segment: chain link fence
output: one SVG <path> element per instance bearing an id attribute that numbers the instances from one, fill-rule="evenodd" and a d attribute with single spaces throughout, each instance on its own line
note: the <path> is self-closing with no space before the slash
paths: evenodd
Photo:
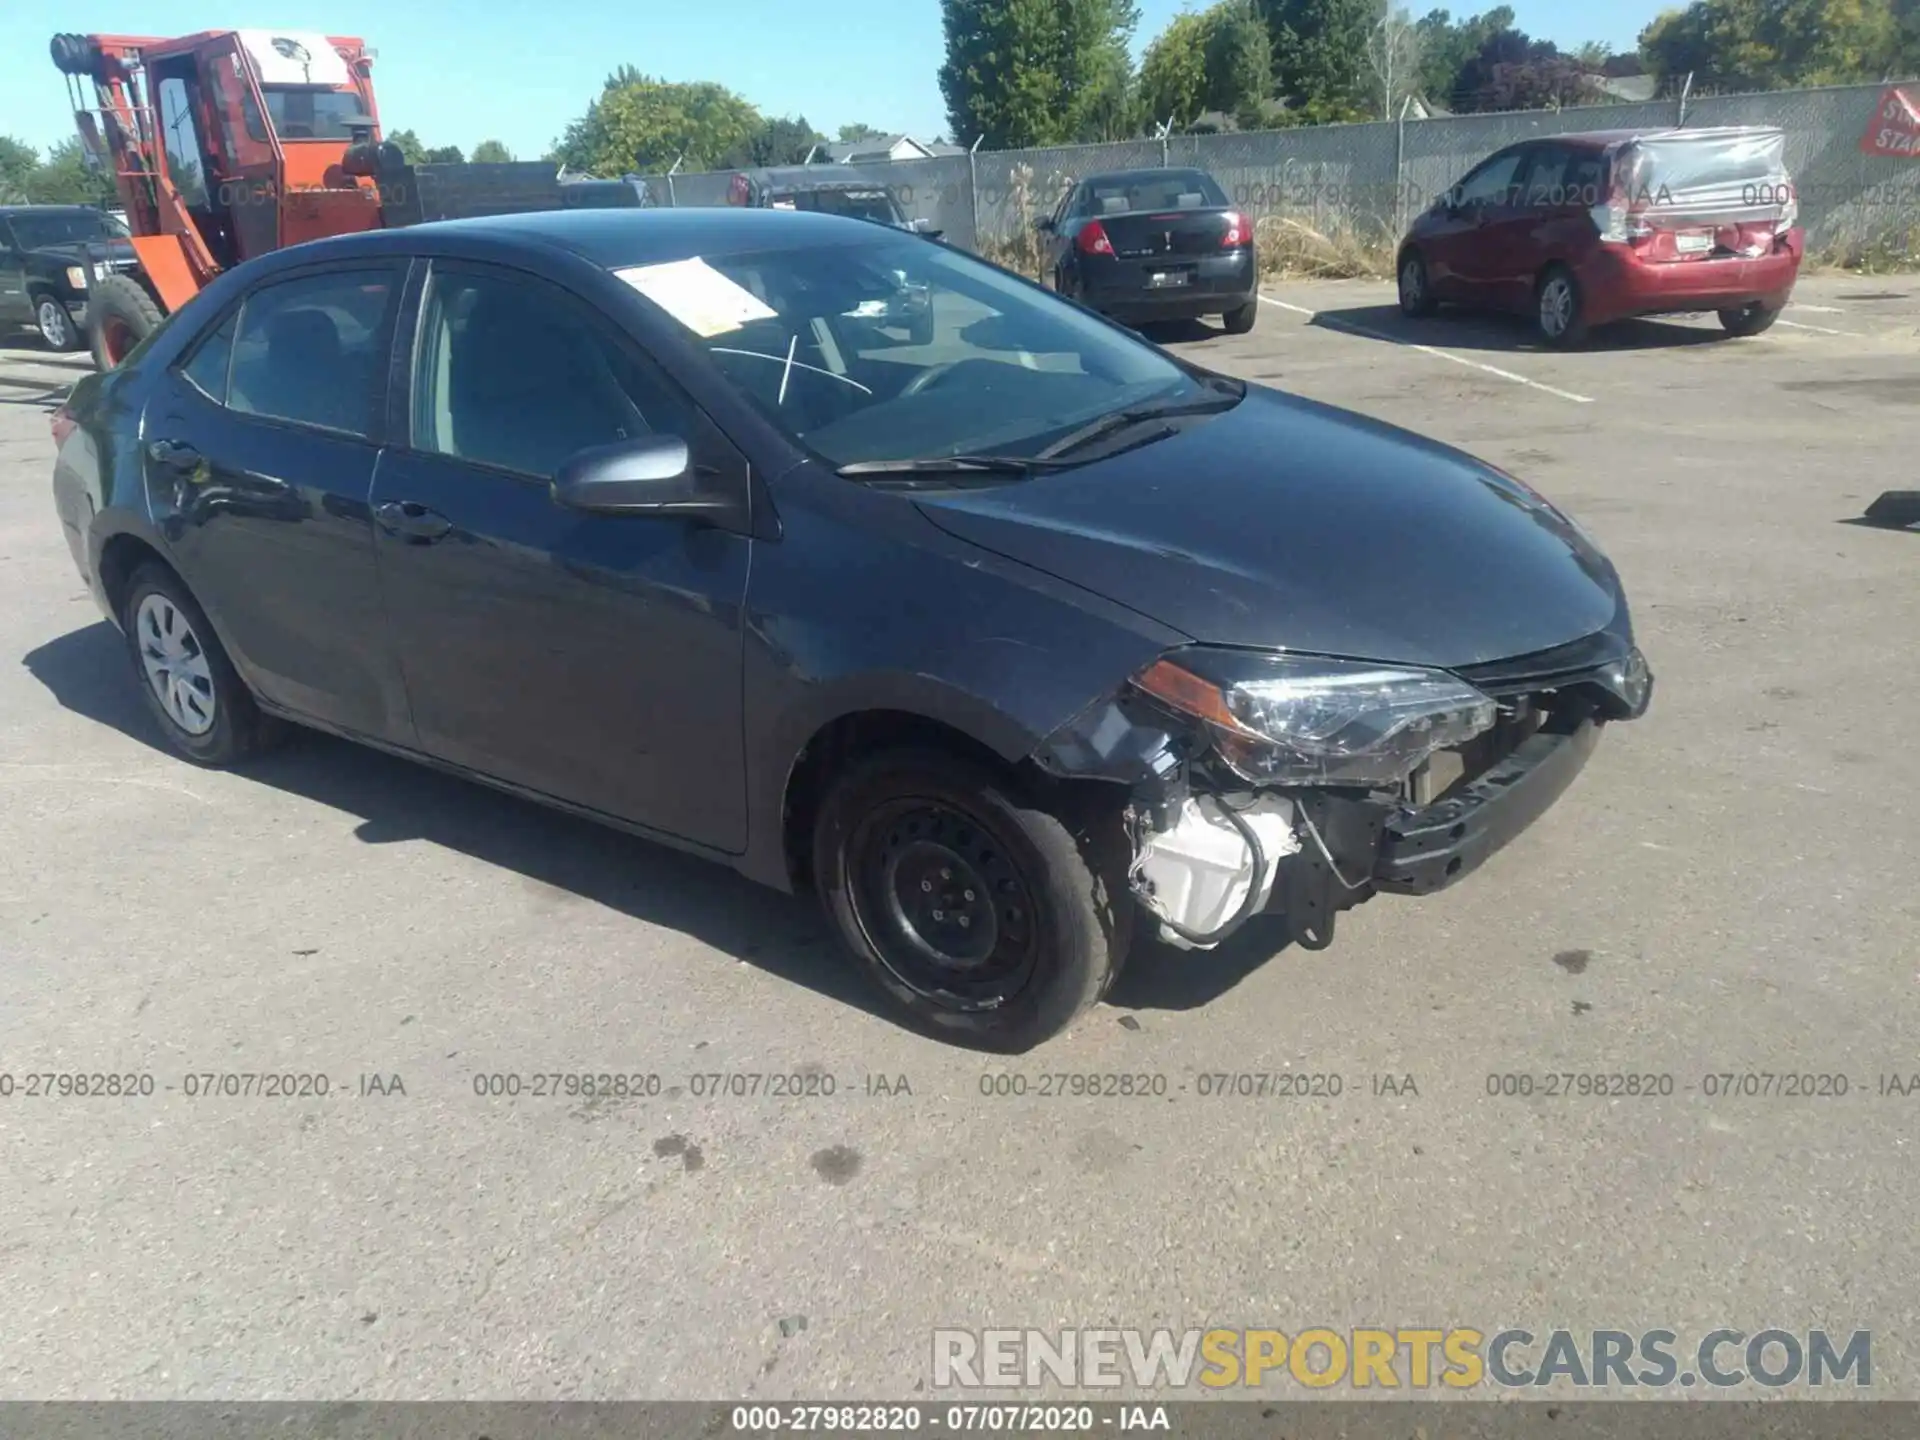
<path id="1" fill-rule="evenodd" d="M 1032 246 L 1032 221 L 1049 212 L 1066 189 L 1087 175 L 1124 168 L 1190 164 L 1211 172 L 1239 206 L 1265 225 L 1287 226 L 1320 236 L 1390 244 L 1421 209 L 1488 153 L 1519 140 L 1572 132 L 1765 124 L 1782 126 L 1812 252 L 1845 260 L 1874 255 L 1920 259 L 1920 159 L 1868 155 L 1859 148 L 1885 92 L 1878 84 L 1492 114 L 1004 151 L 861 166 L 895 193 L 909 216 L 926 219 L 954 244 L 1019 262 Z M 653 204 L 725 205 L 731 172 L 646 177 Z"/>

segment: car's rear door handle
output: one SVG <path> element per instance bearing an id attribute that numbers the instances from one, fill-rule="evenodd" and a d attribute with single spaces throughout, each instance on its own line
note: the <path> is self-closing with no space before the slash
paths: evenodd
<path id="1" fill-rule="evenodd" d="M 415 543 L 432 543 L 446 536 L 452 528 L 452 522 L 437 512 L 416 502 L 386 502 L 375 508 L 375 516 L 379 524 L 389 532 Z"/>
<path id="2" fill-rule="evenodd" d="M 147 457 L 157 465 L 172 468 L 187 468 L 200 464 L 202 457 L 195 447 L 186 443 L 165 439 L 157 439 L 150 442 L 146 448 Z"/>

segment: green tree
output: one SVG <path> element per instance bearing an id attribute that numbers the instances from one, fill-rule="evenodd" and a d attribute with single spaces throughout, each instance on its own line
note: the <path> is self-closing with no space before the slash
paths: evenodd
<path id="1" fill-rule="evenodd" d="M 762 129 L 763 121 L 753 106 L 732 91 L 712 82 L 676 83 L 644 78 L 606 90 L 570 128 L 558 149 L 569 169 L 613 177 L 631 171 L 659 174 L 679 162 L 683 170 L 713 169 Z"/>
<path id="2" fill-rule="evenodd" d="M 27 177 L 26 198 L 32 204 L 84 204 L 107 208 L 119 203 L 113 178 L 88 164 L 85 150 L 76 136 L 58 143 L 50 149 L 45 160 Z"/>
<path id="3" fill-rule="evenodd" d="M 1374 19 L 1375 0 L 1258 0 L 1270 35 L 1275 92 L 1300 118 L 1313 124 L 1363 118 L 1363 75 L 1366 38 Z"/>
<path id="4" fill-rule="evenodd" d="M 1696 82 L 1720 88 L 1759 90 L 1876 79 L 1902 57 L 1902 17 L 1890 0 L 1697 0 L 1682 11 L 1670 11 L 1656 18 L 1640 36 L 1640 51 L 1650 73 L 1665 81 L 1692 73 Z"/>
<path id="5" fill-rule="evenodd" d="M 866 124 L 859 122 L 840 125 L 835 138 L 842 143 L 851 143 L 870 139 L 885 138 L 887 133 Z"/>
<path id="6" fill-rule="evenodd" d="M 1453 106 L 1460 91 L 1460 72 L 1494 34 L 1512 29 L 1515 17 L 1512 8 L 1503 5 L 1487 12 L 1470 16 L 1456 23 L 1446 9 L 1431 10 L 1416 24 L 1420 51 L 1420 90 L 1425 100 L 1449 107 Z"/>
<path id="7" fill-rule="evenodd" d="M 9 204 L 26 203 L 29 182 L 40 165 L 39 155 L 35 148 L 15 138 L 0 135 L 0 203 Z"/>
<path id="8" fill-rule="evenodd" d="M 1243 130 L 1259 126 L 1272 84 L 1271 40 L 1265 25 L 1252 0 L 1225 0 L 1204 15 L 1207 27 L 1204 47 L 1206 108 L 1233 116 Z"/>
<path id="9" fill-rule="evenodd" d="M 757 128 L 742 141 L 721 154 L 714 163 L 721 168 L 788 166 L 804 163 L 811 152 L 826 141 L 804 118 L 777 117 L 762 120 Z"/>
<path id="10" fill-rule="evenodd" d="M 412 129 L 408 128 L 388 133 L 385 138 L 390 143 L 398 147 L 402 155 L 408 164 L 416 165 L 423 162 L 426 156 L 426 148 Z"/>
<path id="11" fill-rule="evenodd" d="M 460 147 L 450 145 L 429 148 L 424 152 L 423 163 L 440 165 L 464 163 L 466 158 Z"/>
<path id="12" fill-rule="evenodd" d="M 1126 49 L 1138 15 L 1132 0 L 940 0 L 947 55 L 938 75 L 956 144 L 970 144 L 977 138 L 993 149 L 1054 144 L 1101 134 L 1125 122 L 1131 75 Z"/>
<path id="13" fill-rule="evenodd" d="M 512 154 L 502 141 L 492 139 L 480 141 L 470 157 L 473 163 L 506 163 L 515 160 Z"/>
<path id="14" fill-rule="evenodd" d="M 1149 120 L 1157 125 L 1171 122 L 1174 129 L 1186 126 L 1208 106 L 1207 45 L 1210 27 L 1206 15 L 1190 12 L 1175 15 L 1164 30 L 1150 42 L 1143 53 L 1139 84 L 1141 102 Z"/>

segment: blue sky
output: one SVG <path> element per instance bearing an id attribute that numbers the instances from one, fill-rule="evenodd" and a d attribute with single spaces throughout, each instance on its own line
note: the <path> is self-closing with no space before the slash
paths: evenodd
<path id="1" fill-rule="evenodd" d="M 671 80 L 716 80 L 743 94 L 767 113 L 800 115 L 829 136 L 850 121 L 932 137 L 947 128 L 936 76 L 943 48 L 937 0 L 830 0 L 822 5 L 780 0 L 719 0 L 703 5 L 654 0 L 575 0 L 544 6 L 499 0 L 428 6 L 397 0 L 310 0 L 235 14 L 205 0 L 93 0 L 55 6 L 43 0 L 6 0 L 0 13 L 0 132 L 42 147 L 73 133 L 61 78 L 47 57 L 46 43 L 56 29 L 172 35 L 243 25 L 276 25 L 360 36 L 379 51 L 374 74 L 383 120 L 389 129 L 413 128 L 426 143 L 471 146 L 485 138 L 500 138 L 521 158 L 538 157 L 585 106 L 611 69 L 624 62 Z M 1628 49 L 1662 0 L 1512 0 L 1520 28 L 1569 47 L 1589 39 Z M 1140 45 L 1183 8 L 1182 0 L 1141 0 Z M 1456 17 L 1491 6 L 1483 1 L 1451 8 Z M 1408 8 L 1422 14 L 1434 0 L 1419 0 Z"/>

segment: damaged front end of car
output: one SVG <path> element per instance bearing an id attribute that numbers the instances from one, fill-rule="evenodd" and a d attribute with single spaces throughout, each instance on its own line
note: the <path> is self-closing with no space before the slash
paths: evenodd
<path id="1" fill-rule="evenodd" d="M 1128 787 L 1125 821 L 1132 846 L 1129 888 L 1168 942 L 1182 948 L 1213 948 L 1260 912 L 1285 914 L 1294 940 L 1313 950 L 1331 943 L 1336 915 L 1378 892 L 1426 894 L 1461 880 L 1544 813 L 1582 770 L 1604 725 L 1644 714 L 1654 685 L 1646 660 L 1623 633 L 1606 631 L 1548 652 L 1454 670 L 1196 645 L 1170 650 L 1050 737 L 1033 759 L 1057 778 L 1105 780 Z"/>

